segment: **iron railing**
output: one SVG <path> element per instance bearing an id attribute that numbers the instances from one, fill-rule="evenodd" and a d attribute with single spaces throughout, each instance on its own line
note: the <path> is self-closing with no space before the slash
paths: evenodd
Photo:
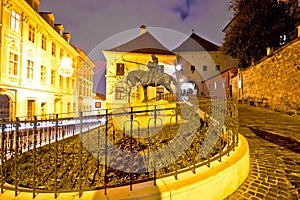
<path id="1" fill-rule="evenodd" d="M 108 188 L 129 185 L 129 189 L 132 190 L 132 185 L 140 182 L 151 181 L 156 185 L 156 179 L 168 176 L 173 176 L 177 179 L 179 173 L 191 170 L 195 173 L 198 167 L 206 165 L 209 167 L 211 162 L 217 160 L 221 161 L 223 156 L 228 155 L 234 150 L 238 143 L 237 102 L 231 99 L 215 99 L 211 100 L 205 100 L 208 106 L 204 108 L 195 104 L 179 102 L 167 105 L 155 105 L 143 107 L 134 107 L 111 110 L 99 110 L 96 115 L 82 112 L 75 117 L 62 117 L 57 114 L 52 118 L 47 120 L 37 116 L 33 120 L 29 120 L 17 118 L 13 121 L 1 121 L 0 139 L 1 151 L 0 181 L 2 194 L 6 189 L 15 191 L 15 197 L 21 191 L 32 192 L 34 199 L 37 193 L 54 193 L 55 199 L 61 192 L 78 192 L 80 197 L 84 191 L 99 189 L 103 189 L 106 195 Z M 205 113 L 200 111 L 207 109 Z"/>

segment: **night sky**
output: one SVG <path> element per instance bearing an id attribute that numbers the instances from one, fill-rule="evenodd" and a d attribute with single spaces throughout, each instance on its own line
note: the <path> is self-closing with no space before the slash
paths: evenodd
<path id="1" fill-rule="evenodd" d="M 40 11 L 50 11 L 54 13 L 55 17 L 55 23 L 63 23 L 66 32 L 70 32 L 72 37 L 71 40 L 72 44 L 82 49 L 88 54 L 99 44 L 113 35 L 126 31 L 139 28 L 143 23 L 148 27 L 157 27 L 174 30 L 189 36 L 192 32 L 192 28 L 199 35 L 209 40 L 218 45 L 221 44 L 224 36 L 222 30 L 231 18 L 232 14 L 228 9 L 229 0 L 41 0 Z M 175 48 L 181 41 L 170 41 L 166 42 L 165 46 L 171 49 Z M 124 41 L 115 41 L 116 45 Z"/>
<path id="2" fill-rule="evenodd" d="M 193 30 L 198 35 L 218 45 L 221 45 L 224 37 L 222 31 L 232 17 L 232 13 L 228 10 L 228 4 L 230 0 L 41 0 L 40 11 L 43 12 L 49 11 L 54 13 L 56 24 L 63 24 L 65 31 L 71 34 L 71 43 L 75 46 L 83 50 L 95 64 L 93 80 L 94 84 L 93 91 L 103 94 L 105 93 L 105 70 L 106 62 L 101 50 L 108 50 L 126 42 L 138 36 L 140 32 L 139 27 L 143 24 L 147 26 L 147 30 L 153 35 L 166 47 L 170 50 L 174 49 L 190 36 Z"/>

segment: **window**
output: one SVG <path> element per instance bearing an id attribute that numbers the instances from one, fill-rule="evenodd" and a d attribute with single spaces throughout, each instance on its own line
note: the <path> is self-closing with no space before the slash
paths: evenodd
<path id="1" fill-rule="evenodd" d="M 62 48 L 60 51 L 60 58 L 63 58 L 64 54 L 64 52 Z"/>
<path id="2" fill-rule="evenodd" d="M 27 108 L 28 118 L 31 119 L 32 119 L 35 114 L 35 100 L 28 100 L 27 103 Z"/>
<path id="3" fill-rule="evenodd" d="M 46 41 L 47 43 L 46 35 L 44 34 L 42 34 L 42 42 L 41 46 L 42 44 L 41 48 L 44 50 L 46 50 Z"/>
<path id="4" fill-rule="evenodd" d="M 63 87 L 63 77 L 61 76 L 59 76 L 59 83 L 60 87 Z"/>
<path id="5" fill-rule="evenodd" d="M 29 25 L 28 40 L 32 42 L 33 44 L 35 41 L 35 28 L 31 25 Z"/>
<path id="6" fill-rule="evenodd" d="M 95 108 L 101 108 L 101 102 L 95 102 Z"/>
<path id="7" fill-rule="evenodd" d="M 45 83 L 46 81 L 46 67 L 45 66 L 41 66 L 41 67 L 40 71 L 41 69 L 40 74 L 40 81 L 41 83 Z"/>
<path id="8" fill-rule="evenodd" d="M 238 79 L 238 89 L 241 89 L 242 87 L 242 76 L 243 75 L 239 74 Z"/>
<path id="9" fill-rule="evenodd" d="M 15 31 L 15 32 L 19 33 L 20 27 L 20 15 L 13 10 L 11 12 L 10 26 L 11 30 Z"/>
<path id="10" fill-rule="evenodd" d="M 82 80 L 79 80 L 79 95 L 83 95 L 83 87 Z"/>
<path id="11" fill-rule="evenodd" d="M 66 88 L 69 89 L 70 83 L 70 78 L 69 76 L 66 80 Z"/>
<path id="12" fill-rule="evenodd" d="M 34 62 L 30 60 L 27 60 L 27 78 L 29 79 L 33 79 L 34 69 Z"/>
<path id="13" fill-rule="evenodd" d="M 220 66 L 218 65 L 215 66 L 215 71 L 220 71 Z"/>
<path id="14" fill-rule="evenodd" d="M 74 91 L 75 87 L 75 81 L 76 80 L 72 79 L 72 88 Z"/>
<path id="15" fill-rule="evenodd" d="M 203 65 L 203 71 L 207 71 L 207 65 Z"/>
<path id="16" fill-rule="evenodd" d="M 124 91 L 122 87 L 116 87 L 115 92 L 115 99 L 118 100 L 125 100 L 125 98 Z"/>
<path id="17" fill-rule="evenodd" d="M 56 54 L 56 45 L 53 41 L 52 43 L 52 54 L 55 58 Z"/>
<path id="18" fill-rule="evenodd" d="M 195 71 L 195 66 L 193 65 L 190 66 L 191 68 L 192 73 L 196 72 Z"/>
<path id="19" fill-rule="evenodd" d="M 225 89 L 226 87 L 226 78 L 223 78 L 222 81 L 222 88 Z"/>
<path id="20" fill-rule="evenodd" d="M 71 103 L 69 101 L 67 104 L 67 113 L 70 113 L 71 111 Z"/>
<path id="21" fill-rule="evenodd" d="M 122 63 L 117 63 L 116 74 L 117 76 L 121 76 L 124 75 L 124 64 Z"/>
<path id="22" fill-rule="evenodd" d="M 217 82 L 214 82 L 214 89 L 217 90 Z"/>
<path id="23" fill-rule="evenodd" d="M 53 85 L 55 85 L 56 74 L 55 70 L 52 69 L 51 72 L 51 85 L 55 86 Z"/>
<path id="24" fill-rule="evenodd" d="M 9 74 L 12 75 L 17 75 L 18 65 L 18 55 L 14 53 L 10 52 L 9 55 Z"/>

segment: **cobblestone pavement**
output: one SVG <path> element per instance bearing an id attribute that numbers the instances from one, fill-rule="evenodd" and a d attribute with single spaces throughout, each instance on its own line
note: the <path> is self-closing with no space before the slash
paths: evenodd
<path id="1" fill-rule="evenodd" d="M 239 132 L 246 137 L 249 144 L 250 152 L 250 172 L 244 183 L 231 195 L 226 200 L 257 199 L 262 199 L 271 200 L 275 199 L 294 200 L 300 199 L 300 116 L 293 116 L 269 110 L 264 108 L 244 105 L 239 105 Z"/>

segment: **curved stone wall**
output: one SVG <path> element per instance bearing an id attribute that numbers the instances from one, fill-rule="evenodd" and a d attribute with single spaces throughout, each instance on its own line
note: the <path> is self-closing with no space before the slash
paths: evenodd
<path id="1" fill-rule="evenodd" d="M 226 155 L 222 157 L 222 162 L 217 161 L 217 160 L 211 163 L 210 167 L 204 166 L 197 168 L 195 175 L 191 170 L 184 173 L 178 174 L 178 181 L 173 176 L 160 179 L 157 179 L 155 187 L 152 181 L 134 185 L 132 191 L 130 191 L 129 186 L 107 189 L 107 195 L 104 195 L 104 190 L 90 191 L 85 191 L 81 198 L 78 197 L 78 193 L 60 193 L 57 199 L 81 199 L 97 200 L 104 199 L 111 199 L 115 200 L 120 199 L 170 199 L 183 199 L 190 200 L 194 199 L 209 200 L 220 200 L 225 198 L 236 190 L 243 182 L 247 178 L 250 168 L 249 153 L 249 149 L 247 141 L 243 136 L 239 135 L 239 144 L 235 151 L 231 151 L 230 156 Z M 8 200 L 13 199 L 32 199 L 32 193 L 20 192 L 17 197 L 14 197 L 15 192 L 6 190 L 3 194 L 0 195 L 0 199 L 4 199 Z M 49 194 L 41 193 L 36 196 L 35 200 L 50 199 L 54 199 L 54 194 Z"/>

